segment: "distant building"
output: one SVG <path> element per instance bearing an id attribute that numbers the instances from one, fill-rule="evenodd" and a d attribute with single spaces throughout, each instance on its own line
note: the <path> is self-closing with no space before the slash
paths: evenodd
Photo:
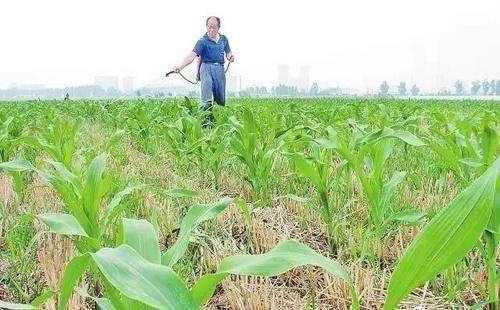
<path id="1" fill-rule="evenodd" d="M 116 76 L 95 76 L 94 79 L 94 84 L 101 87 L 102 88 L 107 90 L 108 89 L 114 88 L 116 90 L 120 89 L 119 88 L 118 83 L 118 77 Z"/>
<path id="2" fill-rule="evenodd" d="M 134 91 L 134 84 L 133 86 L 134 78 L 132 77 L 124 77 L 122 80 L 122 90 L 125 92 L 130 93 Z"/>

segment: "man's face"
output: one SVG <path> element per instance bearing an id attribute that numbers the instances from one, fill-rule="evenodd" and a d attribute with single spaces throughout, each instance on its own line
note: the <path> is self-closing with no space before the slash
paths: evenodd
<path id="1" fill-rule="evenodd" d="M 219 28 L 217 21 L 215 18 L 211 18 L 208 20 L 207 27 L 207 31 L 210 37 L 215 38 L 217 35 Z"/>

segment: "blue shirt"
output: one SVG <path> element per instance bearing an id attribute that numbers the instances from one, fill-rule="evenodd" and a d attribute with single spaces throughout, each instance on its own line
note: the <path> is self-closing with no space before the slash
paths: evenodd
<path id="1" fill-rule="evenodd" d="M 198 40 L 193 50 L 197 55 L 201 57 L 201 62 L 213 62 L 224 63 L 224 53 L 228 54 L 231 50 L 226 36 L 220 34 L 218 42 L 213 41 L 206 33 L 203 37 Z"/>

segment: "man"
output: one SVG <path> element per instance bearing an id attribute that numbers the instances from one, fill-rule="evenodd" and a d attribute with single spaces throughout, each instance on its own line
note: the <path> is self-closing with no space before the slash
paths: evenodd
<path id="1" fill-rule="evenodd" d="M 207 32 L 203 37 L 198 40 L 192 52 L 189 53 L 179 66 L 174 67 L 174 71 L 178 72 L 193 62 L 196 57 L 199 57 L 198 74 L 201 81 L 201 98 L 203 110 L 210 110 L 212 106 L 212 97 L 215 102 L 221 106 L 225 106 L 225 88 L 224 55 L 230 62 L 234 62 L 234 56 L 231 51 L 227 37 L 219 33 L 220 25 L 220 18 L 213 16 L 209 16 L 206 21 Z"/>

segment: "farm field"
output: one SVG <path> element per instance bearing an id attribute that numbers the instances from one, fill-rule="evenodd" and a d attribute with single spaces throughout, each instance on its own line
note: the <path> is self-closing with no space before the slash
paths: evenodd
<path id="1" fill-rule="evenodd" d="M 0 102 L 0 308 L 89 309 L 359 309 L 439 309 L 462 308 L 498 309 L 499 303 L 500 163 L 499 153 L 500 102 L 464 100 L 347 99 L 230 99 L 226 107 L 214 107 L 212 123 L 197 110 L 197 99 L 171 99 L 42 101 Z"/>

